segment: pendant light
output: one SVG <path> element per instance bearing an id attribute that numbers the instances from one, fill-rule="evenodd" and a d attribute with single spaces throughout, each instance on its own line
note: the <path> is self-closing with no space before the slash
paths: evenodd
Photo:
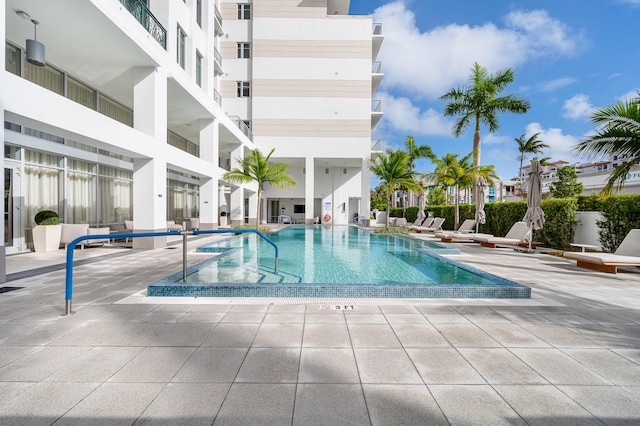
<path id="1" fill-rule="evenodd" d="M 26 39 L 26 58 L 27 62 L 37 66 L 45 66 L 45 46 L 41 43 L 37 41 L 37 25 L 40 23 L 36 20 L 31 18 L 31 21 L 34 25 L 34 39 Z"/>

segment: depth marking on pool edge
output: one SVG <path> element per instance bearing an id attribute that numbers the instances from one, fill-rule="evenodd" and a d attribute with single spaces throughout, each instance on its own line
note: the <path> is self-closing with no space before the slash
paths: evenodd
<path id="1" fill-rule="evenodd" d="M 319 308 L 322 310 L 355 310 L 355 305 L 334 305 L 324 304 Z"/>

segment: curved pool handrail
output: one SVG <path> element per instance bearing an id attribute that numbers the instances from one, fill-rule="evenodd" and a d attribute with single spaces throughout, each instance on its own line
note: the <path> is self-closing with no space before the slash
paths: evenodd
<path id="1" fill-rule="evenodd" d="M 219 233 L 253 233 L 257 234 L 275 248 L 275 270 L 277 273 L 279 251 L 277 245 L 258 230 L 252 229 L 234 229 L 232 230 L 209 230 L 177 231 L 155 232 L 139 232 L 116 234 L 96 234 L 79 236 L 67 245 L 66 264 L 65 293 L 65 313 L 62 315 L 68 315 L 72 313 L 71 306 L 73 287 L 73 263 L 74 251 L 77 244 L 85 240 L 109 239 L 164 236 L 185 235 L 186 242 L 186 235 L 214 234 Z"/>

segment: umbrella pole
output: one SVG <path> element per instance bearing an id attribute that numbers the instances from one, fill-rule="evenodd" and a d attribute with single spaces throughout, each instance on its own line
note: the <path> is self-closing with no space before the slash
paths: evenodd
<path id="1" fill-rule="evenodd" d="M 533 251 L 532 250 L 532 245 L 533 231 L 532 227 L 530 227 L 529 232 L 529 252 Z"/>

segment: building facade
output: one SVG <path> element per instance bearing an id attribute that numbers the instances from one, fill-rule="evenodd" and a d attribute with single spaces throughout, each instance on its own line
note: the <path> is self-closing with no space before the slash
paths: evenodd
<path id="1" fill-rule="evenodd" d="M 264 188 L 262 217 L 273 220 L 279 212 L 300 212 L 305 222 L 326 212 L 334 223 L 346 223 L 348 212 L 368 209 L 369 197 L 367 163 L 371 149 L 371 130 L 381 113 L 372 110 L 371 97 L 382 75 L 371 70 L 382 36 L 374 34 L 372 18 L 348 16 L 349 0 L 303 2 L 286 0 L 257 0 L 240 3 L 200 0 L 61 0 L 53 2 L 37 0 L 4 0 L 0 13 L 5 45 L 0 100 L 3 117 L 5 209 L 4 252 L 14 254 L 30 250 L 35 213 L 42 210 L 56 210 L 64 223 L 86 223 L 97 227 L 132 219 L 135 231 L 165 231 L 167 220 L 183 217 L 199 218 L 201 229 L 217 229 L 221 210 L 230 213 L 231 224 L 256 223 L 257 185 L 225 182 L 222 176 L 251 150 L 276 151 L 272 159 L 289 163 L 298 184 L 287 192 Z M 29 39 L 42 43 L 47 60 L 41 65 L 27 49 Z M 165 246 L 166 238 L 133 239 L 135 249 Z"/>

